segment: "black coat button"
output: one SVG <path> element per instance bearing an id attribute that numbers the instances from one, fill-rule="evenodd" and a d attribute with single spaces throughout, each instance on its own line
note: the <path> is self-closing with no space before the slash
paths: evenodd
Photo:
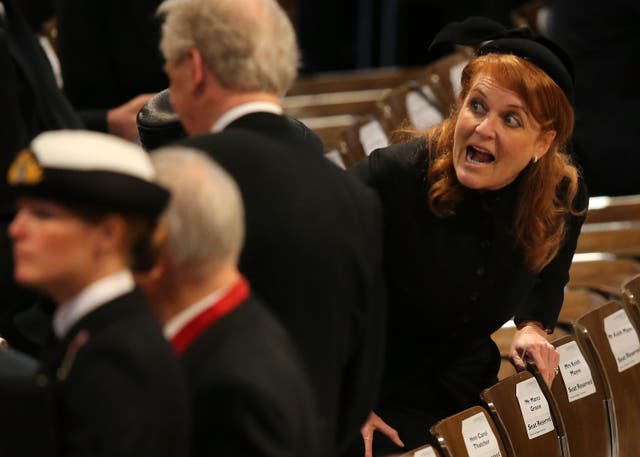
<path id="1" fill-rule="evenodd" d="M 475 274 L 479 277 L 483 277 L 485 273 L 485 268 L 482 266 L 481 266 L 477 268 Z"/>

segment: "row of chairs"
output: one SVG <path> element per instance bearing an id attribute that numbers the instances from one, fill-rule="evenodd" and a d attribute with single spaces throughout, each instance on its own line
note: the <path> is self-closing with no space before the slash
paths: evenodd
<path id="1" fill-rule="evenodd" d="M 406 82 L 385 92 L 372 111 L 358 119 L 351 125 L 340 132 L 336 148 L 346 168 L 370 154 L 374 149 L 388 145 L 393 134 L 400 129 L 410 129 L 421 130 L 426 129 L 442 121 L 449 113 L 460 90 L 459 82 L 461 73 L 468 60 L 468 55 L 462 51 L 438 60 L 426 67 L 423 78 Z"/>
<path id="2" fill-rule="evenodd" d="M 283 100 L 283 108 L 287 114 L 298 118 L 318 134 L 324 142 L 328 157 L 345 169 L 365 157 L 375 148 L 388 145 L 390 135 L 400 127 L 419 129 L 427 128 L 441 121 L 449 112 L 460 89 L 460 75 L 469 57 L 467 51 L 462 50 L 417 69 L 387 69 L 330 76 L 304 78 L 297 83 Z"/>
<path id="3" fill-rule="evenodd" d="M 476 406 L 444 419 L 431 427 L 430 432 L 436 445 L 426 445 L 402 455 L 402 457 L 495 457 L 527 457 L 531 456 L 558 457 L 637 457 L 640 453 L 636 438 L 640 428 L 640 343 L 637 332 L 640 327 L 640 275 L 622 285 L 623 301 L 609 301 L 579 317 L 573 323 L 575 332 L 551 341 L 560 353 L 560 372 L 549 389 L 534 366 L 530 363 L 530 370 L 509 376 L 481 393 L 482 406 Z"/>
<path id="4" fill-rule="evenodd" d="M 360 160 L 376 148 L 388 144 L 388 137 L 400 127 L 421 130 L 436 124 L 448 115 L 460 89 L 460 75 L 470 56 L 471 49 L 461 47 L 456 53 L 433 62 L 425 67 L 403 68 L 386 68 L 328 73 L 303 77 L 297 80 L 283 100 L 283 107 L 286 114 L 298 118 L 318 134 L 324 142 L 327 157 L 341 167 L 345 168 Z M 534 30 L 541 30 L 540 24 L 544 22 L 547 0 L 531 0 L 510 12 L 514 26 L 528 26 Z"/>

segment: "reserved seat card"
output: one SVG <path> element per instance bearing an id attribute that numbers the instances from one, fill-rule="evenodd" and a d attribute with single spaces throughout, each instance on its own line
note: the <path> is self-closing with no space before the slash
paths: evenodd
<path id="1" fill-rule="evenodd" d="M 406 106 L 409 119 L 415 128 L 419 130 L 425 129 L 442 122 L 443 117 L 439 110 L 432 104 L 427 99 L 435 100 L 435 95 L 430 87 L 424 85 L 421 89 L 423 93 L 427 95 L 427 97 L 415 91 L 409 91 L 406 96 Z"/>
<path id="2" fill-rule="evenodd" d="M 367 156 L 376 149 L 385 147 L 389 145 L 389 142 L 384 130 L 378 121 L 373 120 L 361 126 L 359 130 L 359 138 L 362 146 Z"/>
<path id="3" fill-rule="evenodd" d="M 462 421 L 462 434 L 469 457 L 502 457 L 497 440 L 484 413 L 481 412 Z"/>
<path id="4" fill-rule="evenodd" d="M 620 310 L 604 318 L 604 330 L 608 338 L 610 346 L 618 367 L 618 371 L 621 372 L 632 367 L 640 362 L 640 342 L 635 329 L 631 323 L 624 309 Z"/>
<path id="5" fill-rule="evenodd" d="M 436 455 L 432 447 L 430 446 L 429 446 L 425 448 L 418 450 L 414 452 L 413 457 L 436 457 Z"/>
<path id="6" fill-rule="evenodd" d="M 561 375 L 567 391 L 568 401 L 572 402 L 590 395 L 596 392 L 595 386 L 590 369 L 579 347 L 574 340 L 557 348 L 560 355 L 560 362 L 559 366 Z"/>
<path id="7" fill-rule="evenodd" d="M 544 434 L 555 430 L 548 403 L 542 392 L 536 378 L 531 378 L 521 382 L 516 385 L 516 394 L 520 407 L 529 439 L 533 439 Z"/>

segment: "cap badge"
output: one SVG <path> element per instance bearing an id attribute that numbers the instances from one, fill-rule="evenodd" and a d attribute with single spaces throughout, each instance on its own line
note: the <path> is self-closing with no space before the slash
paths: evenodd
<path id="1" fill-rule="evenodd" d="M 7 180 L 10 185 L 35 185 L 42 181 L 43 173 L 43 169 L 37 160 L 37 159 L 31 150 L 25 148 L 20 151 L 9 168 L 7 174 Z"/>

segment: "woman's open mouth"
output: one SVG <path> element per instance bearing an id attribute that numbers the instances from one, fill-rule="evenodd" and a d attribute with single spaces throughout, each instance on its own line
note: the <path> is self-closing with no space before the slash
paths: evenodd
<path id="1" fill-rule="evenodd" d="M 495 158 L 489 151 L 485 150 L 469 145 L 466 149 L 466 157 L 467 161 L 474 163 L 483 164 L 494 162 Z"/>

